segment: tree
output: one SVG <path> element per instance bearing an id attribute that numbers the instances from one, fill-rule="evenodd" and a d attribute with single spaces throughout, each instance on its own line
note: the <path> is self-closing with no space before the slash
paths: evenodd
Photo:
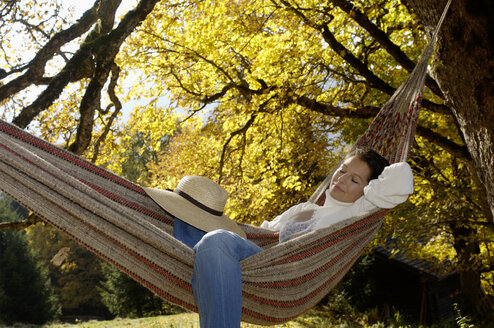
<path id="1" fill-rule="evenodd" d="M 0 14 L 2 18 L 1 31 L 6 38 L 2 38 L 3 60 L 2 65 L 7 67 L 1 71 L 0 100 L 7 113 L 13 116 L 13 123 L 23 128 L 27 127 L 36 117 L 43 113 L 46 121 L 47 109 L 52 108 L 52 115 L 57 109 L 56 101 L 66 89 L 73 84 L 83 93 L 83 97 L 67 97 L 61 109 L 66 115 L 49 116 L 53 124 L 60 125 L 55 129 L 56 135 L 47 134 L 56 141 L 64 131 L 70 137 L 67 141 L 69 149 L 77 154 L 81 154 L 90 146 L 91 140 L 97 145 L 104 140 L 121 109 L 121 104 L 115 92 L 120 70 L 115 60 L 121 45 L 134 29 L 141 23 L 156 4 L 157 0 L 142 0 L 120 20 L 118 25 L 114 26 L 116 12 L 122 0 L 97 0 L 92 7 L 70 26 L 58 15 L 60 4 L 56 2 L 54 10 L 51 1 L 36 3 L 44 10 L 31 10 L 30 6 L 22 1 L 9 1 L 2 4 Z M 29 40 L 28 49 L 35 52 L 35 56 L 26 62 L 22 62 L 22 56 L 15 56 L 18 44 L 11 44 L 9 36 L 15 39 L 18 27 L 22 36 Z M 44 87 L 33 102 L 26 104 L 28 100 L 18 94 L 29 89 L 33 86 Z M 95 116 L 103 123 L 99 136 L 100 140 L 93 141 L 93 131 L 96 125 Z M 79 47 L 73 55 L 62 48 L 74 41 L 78 41 Z M 108 81 L 108 99 L 106 109 L 101 103 L 103 90 Z M 77 124 L 74 124 L 75 108 L 78 108 Z M 50 65 L 60 59 L 64 62 L 60 65 Z"/>
<path id="2" fill-rule="evenodd" d="M 2 231 L 0 234 L 0 322 L 11 324 L 15 322 L 20 322 L 38 324 L 42 324 L 49 320 L 54 319 L 58 314 L 58 308 L 56 300 L 50 289 L 50 282 L 46 270 L 37 264 L 36 256 L 31 253 L 25 234 L 19 234 L 12 231 Z M 16 210 L 12 209 L 12 202 L 3 194 L 0 199 L 0 209 L 1 217 L 0 221 L 8 221 L 19 220 L 19 215 Z"/>
<path id="3" fill-rule="evenodd" d="M 153 316 L 169 314 L 176 314 L 185 311 L 177 306 L 171 304 L 165 301 L 114 267 L 106 264 L 102 268 L 106 279 L 102 284 L 99 289 L 102 296 L 103 303 L 107 306 L 111 313 L 119 317 L 138 317 Z"/>
<path id="4" fill-rule="evenodd" d="M 231 173 L 223 170 L 226 156 L 236 153 L 246 162 L 247 147 L 258 132 L 265 137 L 273 136 L 280 128 L 273 125 L 270 131 L 261 128 L 270 118 L 304 110 L 309 121 L 316 113 L 332 116 L 364 119 L 372 116 L 413 68 L 426 40 L 417 20 L 400 3 L 392 1 L 361 2 L 357 1 L 296 2 L 281 1 L 200 2 L 192 7 L 175 3 L 160 4 L 145 23 L 139 34 L 129 42 L 127 61 L 136 67 L 153 67 L 146 76 L 146 80 L 165 81 L 164 87 L 171 92 L 176 106 L 187 108 L 191 115 L 208 108 L 208 124 L 217 123 L 213 139 L 223 144 L 218 170 L 212 171 L 211 156 L 203 163 L 199 154 L 181 159 L 180 164 L 201 162 L 203 170 L 189 166 L 193 171 L 207 174 L 227 183 Z M 459 198 L 460 206 L 442 206 L 442 215 L 449 218 L 436 224 L 437 234 L 451 234 L 450 245 L 455 248 L 462 273 L 464 303 L 480 309 L 482 289 L 479 281 L 485 270 L 492 271 L 489 245 L 492 241 L 493 225 L 487 190 L 473 170 L 475 158 L 471 155 L 462 130 L 446 96 L 433 78 L 428 77 L 422 113 L 417 130 L 417 144 L 429 148 L 428 154 L 420 154 L 415 162 L 417 171 L 432 169 L 438 177 L 444 171 L 460 173 L 458 177 L 446 174 L 448 186 L 468 188 L 469 198 Z M 350 144 L 362 130 L 365 123 L 347 122 L 348 128 L 338 135 Z M 435 25 L 444 5 L 435 3 L 435 9 L 429 28 Z M 273 149 L 272 143 L 258 144 L 255 150 L 266 155 Z M 482 163 L 477 161 L 477 171 L 490 172 L 492 160 Z M 186 139 L 201 144 L 206 128 Z M 482 265 L 467 264 L 471 256 L 487 258 Z M 453 72 L 449 62 L 438 61 L 431 64 Z M 265 163 L 263 168 L 269 168 L 261 181 L 268 181 L 275 170 Z M 451 219 L 451 211 L 462 209 L 461 215 Z M 441 158 L 458 158 L 437 166 Z M 435 239 L 431 232 L 418 238 Z M 488 119 L 485 130 L 492 129 L 492 120 Z M 238 171 L 243 171 L 242 161 L 237 161 Z M 165 163 L 180 163 L 165 157 Z M 486 152 L 492 152 L 492 146 L 487 143 Z M 288 129 L 291 133 L 300 134 L 300 130 Z M 445 34 L 440 32 L 439 47 Z M 482 28 L 472 21 L 474 29 Z M 157 95 L 163 92 L 161 88 L 156 88 Z M 209 149 L 213 157 L 218 151 Z M 452 24 L 449 17 L 444 25 Z M 462 65 L 458 59 L 452 63 Z M 182 139 L 178 144 L 186 145 Z M 481 73 L 488 72 L 488 66 Z"/>
<path id="5" fill-rule="evenodd" d="M 322 176 L 321 172 L 310 171 L 311 166 L 286 164 L 299 162 L 313 165 L 318 152 L 321 159 L 325 141 L 329 151 L 339 152 L 359 134 L 412 69 L 446 2 L 381 0 L 364 1 L 358 0 L 297 1 L 281 0 L 227 1 L 142 1 L 113 28 L 114 14 L 119 2 L 100 0 L 82 17 L 62 31 L 54 21 L 49 27 L 40 23 L 40 18 L 24 25 L 46 31 L 42 36 L 33 30 L 34 41 L 26 44 L 39 44 L 33 59 L 21 64 L 14 63 L 11 53 L 5 52 L 6 71 L 1 73 L 0 102 L 15 123 L 25 127 L 36 118 L 42 136 L 53 141 L 64 140 L 66 147 L 79 154 L 84 153 L 93 161 L 110 165 L 108 148 L 116 146 L 119 134 L 115 119 L 119 114 L 118 88 L 113 88 L 125 75 L 138 77 L 124 99 L 152 99 L 146 110 L 154 111 L 159 98 L 169 94 L 171 103 L 165 110 L 171 121 L 176 119 L 176 111 L 184 113 L 183 121 L 187 122 L 201 114 L 205 123 L 194 130 L 185 130 L 176 136 L 176 150 L 186 142 L 195 147 L 194 138 L 204 138 L 200 146 L 213 152 L 212 156 L 189 153 L 182 161 L 170 152 L 163 152 L 176 163 L 202 163 L 204 169 L 191 167 L 189 172 L 202 172 L 229 186 L 239 204 L 233 211 L 235 218 L 250 214 L 242 209 L 258 209 L 252 215 L 293 196 L 303 198 Z M 454 206 L 436 206 L 451 224 L 437 223 L 423 239 L 432 240 L 444 233 L 452 237 L 443 239 L 457 248 L 456 256 L 466 259 L 473 253 L 486 260 L 464 279 L 466 297 L 477 307 L 482 292 L 477 277 L 492 273 L 491 247 L 493 230 L 494 197 L 491 192 L 494 182 L 493 153 L 492 48 L 490 23 L 494 11 L 487 0 L 472 1 L 454 1 L 439 36 L 435 58 L 431 65 L 434 77 L 427 77 L 422 112 L 419 122 L 413 160 L 415 172 L 433 172 L 437 176 L 424 176 L 425 184 L 442 183 L 445 191 L 464 187 L 466 198 L 458 198 L 463 214 L 455 218 Z M 62 49 L 60 41 L 81 40 L 74 55 L 67 53 L 56 74 L 50 74 L 45 63 Z M 2 36 L 12 21 L 30 21 L 13 15 L 28 14 L 18 2 L 8 2 L 2 9 Z M 47 86 L 33 102 L 27 104 L 21 93 L 31 83 Z M 267 201 L 245 207 L 256 193 L 267 197 Z M 109 92 L 106 109 L 100 105 L 106 81 Z M 320 137 L 324 130 L 341 143 L 334 144 Z M 60 92 L 70 81 L 76 91 L 69 95 Z M 460 177 L 457 182 L 442 171 L 458 173 Z M 302 135 L 300 148 L 286 142 L 296 140 Z M 419 189 L 418 196 L 427 199 L 427 188 Z M 242 185 L 248 192 L 243 194 L 234 182 L 250 185 Z M 318 149 L 313 152 L 305 150 L 313 146 Z M 463 242 L 465 236 L 475 242 Z"/>
<path id="6" fill-rule="evenodd" d="M 492 165 L 494 161 L 494 91 L 492 83 L 492 78 L 494 45 L 492 41 L 492 29 L 488 24 L 494 16 L 494 9 L 488 0 L 472 2 L 464 0 L 462 1 L 453 1 L 447 21 L 441 31 L 437 52 L 436 60 L 432 65 L 437 80 L 443 92 L 445 102 L 449 107 L 468 150 L 468 161 L 482 197 L 484 214 L 489 221 L 492 230 L 494 209 L 494 169 Z M 415 12 L 426 30 L 430 30 L 435 23 L 444 4 L 440 2 L 431 3 L 427 1 L 415 0 L 407 0 L 406 4 Z"/>
<path id="7" fill-rule="evenodd" d="M 489 1 L 453 1 L 447 22 L 442 29 L 438 46 L 436 60 L 432 65 L 435 77 L 443 92 L 445 102 L 451 110 L 454 120 L 460 131 L 460 135 L 468 150 L 466 161 L 472 178 L 476 185 L 478 200 L 491 235 L 494 227 L 493 215 L 494 211 L 494 196 L 492 192 L 494 185 L 494 134 L 494 91 L 492 83 L 492 74 L 494 66 L 494 46 L 492 42 L 492 28 L 487 25 L 494 16 L 494 9 Z M 464 264 L 471 260 L 473 254 L 480 254 L 482 245 L 471 242 L 472 237 L 480 231 L 468 224 L 454 224 L 452 228 L 460 238 L 455 239 L 455 247 Z M 427 1 L 407 0 L 406 3 L 416 14 L 426 30 L 430 30 L 436 22 L 443 4 L 439 2 L 432 3 Z M 478 287 L 480 283 L 477 275 L 470 268 L 462 272 L 462 279 L 465 301 L 470 310 L 478 310 L 482 294 Z M 492 261 L 486 265 L 488 271 L 492 270 Z"/>
<path id="8" fill-rule="evenodd" d="M 102 262 L 99 258 L 82 247 L 54 228 L 43 223 L 40 223 L 29 228 L 27 236 L 32 247 L 38 250 L 39 254 L 39 262 L 46 266 L 51 280 L 51 288 L 58 298 L 60 303 L 62 315 L 66 316 L 77 315 L 87 315 L 107 318 L 111 316 L 108 310 L 102 302 L 98 287 L 104 278 L 101 266 Z M 61 249 L 66 249 L 69 251 L 65 254 L 65 258 L 55 265 L 52 260 Z"/>

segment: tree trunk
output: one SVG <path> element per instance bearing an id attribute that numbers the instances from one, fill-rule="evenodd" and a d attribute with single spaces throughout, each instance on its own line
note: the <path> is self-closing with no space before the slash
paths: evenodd
<path id="1" fill-rule="evenodd" d="M 452 231 L 455 240 L 454 247 L 457 253 L 458 264 L 458 268 L 460 272 L 460 305 L 463 312 L 475 315 L 482 315 L 482 308 L 483 292 L 481 286 L 480 269 L 479 265 L 472 264 L 472 259 L 477 259 L 480 253 L 480 248 L 477 243 L 472 242 L 473 238 L 470 236 L 476 232 L 467 226 L 452 226 Z"/>
<path id="2" fill-rule="evenodd" d="M 494 230 L 494 92 L 494 28 L 492 24 L 494 17 L 494 8 L 490 0 L 453 0 L 438 37 L 433 62 L 431 66 L 434 75 L 445 97 L 447 105 L 451 108 L 465 143 L 473 161 L 469 165 L 473 178 L 477 185 L 485 216 L 491 227 Z M 482 305 L 483 294 L 480 278 L 480 268 L 469 262 L 472 256 L 478 256 L 480 250 L 477 244 L 467 242 L 469 235 L 474 232 L 464 227 L 452 227 L 459 264 L 461 287 L 461 307 L 464 312 L 474 314 L 487 310 Z M 428 34 L 434 29 L 447 1 L 413 0 L 404 0 L 405 4 L 416 13 Z"/>
<path id="3" fill-rule="evenodd" d="M 484 212 L 488 221 L 494 227 L 493 217 L 494 213 L 494 24 L 494 7 L 491 0 L 453 0 L 448 14 L 439 34 L 434 61 L 431 66 L 436 79 L 445 96 L 446 102 L 451 108 L 472 158 L 474 170 L 478 177 L 479 188 L 485 207 Z M 413 0 L 404 0 L 405 4 L 415 12 L 428 33 L 434 28 L 447 1 Z"/>

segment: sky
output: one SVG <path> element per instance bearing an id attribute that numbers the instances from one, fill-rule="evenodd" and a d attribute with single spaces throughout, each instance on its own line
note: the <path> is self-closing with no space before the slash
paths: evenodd
<path id="1" fill-rule="evenodd" d="M 87 10 L 93 6 L 95 0 L 64 0 L 60 3 L 68 8 L 73 8 L 73 12 L 75 17 L 79 17 Z M 137 0 L 123 0 L 117 12 L 117 17 L 124 14 L 129 9 L 133 8 Z"/>

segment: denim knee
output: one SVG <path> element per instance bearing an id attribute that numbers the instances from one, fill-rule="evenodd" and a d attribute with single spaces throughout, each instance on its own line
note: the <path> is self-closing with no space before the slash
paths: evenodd
<path id="1" fill-rule="evenodd" d="M 222 248 L 226 245 L 233 241 L 235 234 L 229 231 L 221 229 L 217 229 L 207 233 L 203 236 L 199 242 L 195 245 L 194 250 L 197 254 L 201 250 L 212 248 Z"/>
<path id="2" fill-rule="evenodd" d="M 198 242 L 194 248 L 196 255 L 203 256 L 211 256 L 217 258 L 228 258 L 233 260 L 240 261 L 248 257 L 261 251 L 262 249 L 254 243 L 230 231 L 220 229 L 209 232 Z"/>

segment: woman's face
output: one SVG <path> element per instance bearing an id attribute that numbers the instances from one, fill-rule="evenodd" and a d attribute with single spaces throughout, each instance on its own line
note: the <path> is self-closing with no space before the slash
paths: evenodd
<path id="1" fill-rule="evenodd" d="M 333 175 L 329 191 L 331 196 L 338 201 L 351 203 L 354 202 L 363 195 L 363 189 L 368 183 L 370 177 L 371 171 L 367 163 L 356 157 L 348 157 L 342 164 Z"/>

